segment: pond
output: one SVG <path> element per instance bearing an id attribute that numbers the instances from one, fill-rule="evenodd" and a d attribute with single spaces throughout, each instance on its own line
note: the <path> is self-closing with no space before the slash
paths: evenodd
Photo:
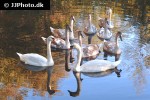
<path id="1" fill-rule="evenodd" d="M 34 100 L 32 99 L 41 100 L 57 100 L 61 99 L 66 100 L 89 100 L 93 99 L 112 100 L 149 100 L 150 96 L 150 31 L 150 4 L 149 0 L 82 0 L 51 0 L 51 6 L 50 10 L 40 11 L 39 10 L 33 11 L 29 10 L 15 11 L 0 11 L 0 41 L 1 39 L 0 46 L 0 100 Z M 34 70 L 34 66 L 25 66 L 21 64 L 16 52 L 25 53 L 37 53 L 41 55 L 46 56 L 46 46 L 40 37 L 47 37 L 51 35 L 50 26 L 56 28 L 65 28 L 66 23 L 70 24 L 70 17 L 73 15 L 75 18 L 74 30 L 79 30 L 83 31 L 84 28 L 87 23 L 89 12 L 92 16 L 92 22 L 99 30 L 98 21 L 99 17 L 105 18 L 106 7 L 112 7 L 112 20 L 115 26 L 112 30 L 113 34 L 112 42 L 115 38 L 114 37 L 117 31 L 121 31 L 123 41 L 119 41 L 119 45 L 122 51 L 122 53 L 120 57 L 121 61 L 120 65 L 116 67 L 122 70 L 119 78 L 113 69 L 106 72 L 89 74 L 87 73 L 76 73 L 72 71 L 65 71 L 65 52 L 56 52 L 52 51 L 52 54 L 55 64 L 50 70 L 50 82 L 51 88 L 55 91 L 54 95 L 47 91 L 47 72 L 45 68 L 41 68 Z M 99 40 L 95 34 L 92 40 L 92 44 L 98 44 L 102 47 L 103 41 Z M 96 59 L 104 59 L 103 48 L 100 48 L 101 52 Z M 114 56 L 108 56 L 108 61 L 114 61 Z M 83 44 L 87 44 L 87 36 L 83 40 Z M 73 51 L 76 56 L 76 52 L 74 49 Z M 77 37 L 77 33 L 75 33 L 75 37 Z M 87 61 L 82 62 L 86 63 Z"/>

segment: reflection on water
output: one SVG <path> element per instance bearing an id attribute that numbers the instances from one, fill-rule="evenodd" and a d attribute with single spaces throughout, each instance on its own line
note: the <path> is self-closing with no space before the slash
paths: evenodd
<path id="1" fill-rule="evenodd" d="M 117 77 L 120 77 L 120 73 L 121 71 L 116 68 L 115 69 L 111 69 L 104 72 L 89 73 L 82 73 L 84 75 L 90 77 L 96 78 L 105 77 L 113 73 L 114 71 L 117 75 Z M 74 72 L 73 70 L 73 74 L 76 80 L 77 86 L 76 91 L 72 92 L 73 91 L 69 90 L 68 91 L 70 95 L 71 96 L 75 97 L 80 95 L 81 87 L 82 89 L 81 85 L 82 81 L 84 81 L 83 77 L 82 79 L 81 77 L 81 73 L 80 72 Z"/>
<path id="2" fill-rule="evenodd" d="M 89 95 L 94 98 L 99 98 L 97 94 L 101 95 L 101 99 L 107 99 L 112 100 L 108 97 L 110 96 L 114 99 L 124 97 L 131 97 L 135 99 L 146 100 L 149 96 L 150 83 L 149 76 L 149 65 L 150 60 L 147 58 L 146 65 L 143 60 L 150 55 L 150 43 L 149 45 L 150 36 L 149 32 L 150 28 L 150 0 L 92 0 L 94 1 L 86 0 L 83 1 L 79 0 L 51 0 L 51 10 L 49 11 L 0 11 L 0 40 L 1 38 L 0 47 L 0 99 L 4 100 L 8 99 L 19 99 L 19 100 L 32 98 L 41 99 L 46 99 L 53 98 L 54 100 L 60 97 L 64 99 L 74 99 L 69 97 L 67 90 L 74 87 L 73 85 L 73 79 L 72 72 L 65 72 L 65 67 L 67 70 L 67 62 L 65 65 L 65 52 L 54 52 L 52 53 L 55 63 L 54 69 L 53 69 L 51 77 L 51 88 L 58 90 L 55 94 L 50 96 L 47 90 L 46 84 L 47 82 L 47 73 L 44 69 L 39 69 L 35 72 L 28 70 L 20 65 L 16 65 L 19 61 L 18 57 L 15 53 L 19 51 L 23 53 L 33 52 L 46 56 L 46 47 L 42 40 L 41 41 L 41 36 L 48 37 L 51 33 L 49 27 L 51 26 L 57 28 L 64 28 L 65 24 L 69 23 L 69 19 L 71 15 L 75 15 L 76 21 L 74 27 L 75 31 L 77 29 L 82 30 L 87 24 L 88 13 L 91 13 L 92 17 L 92 22 L 99 28 L 97 19 L 100 17 L 105 17 L 105 11 L 108 6 L 113 9 L 113 13 L 112 20 L 114 22 L 115 28 L 112 30 L 115 34 L 119 29 L 123 34 L 123 41 L 119 43 L 122 50 L 122 56 L 121 54 L 122 63 L 117 67 L 123 70 L 121 73 L 121 77 L 116 80 L 113 73 L 106 77 L 98 78 L 95 79 L 87 77 L 83 75 L 82 87 L 82 91 L 80 91 L 79 99 L 91 99 L 86 97 Z M 102 44 L 102 42 L 94 35 L 92 43 Z M 103 59 L 103 53 L 101 53 L 97 59 Z M 84 44 L 87 44 L 87 37 L 83 41 Z M 110 89 L 117 90 L 112 93 L 108 92 L 112 90 Z M 109 57 L 108 60 L 113 60 L 113 57 Z M 101 94 L 108 95 L 107 97 L 102 97 L 104 96 Z M 114 84 L 116 85 L 111 85 L 110 83 Z M 89 91 L 95 91 L 94 93 Z M 117 93 L 121 96 L 116 95 Z M 74 35 L 77 37 L 77 34 Z M 100 87 L 96 87 L 100 85 Z M 120 93 L 116 92 L 119 91 Z"/>

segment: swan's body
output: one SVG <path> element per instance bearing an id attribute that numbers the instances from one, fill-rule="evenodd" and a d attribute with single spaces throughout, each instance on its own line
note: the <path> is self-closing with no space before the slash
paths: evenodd
<path id="1" fill-rule="evenodd" d="M 66 37 L 65 38 L 65 42 L 64 40 L 60 38 L 55 38 L 54 36 L 54 39 L 51 45 L 52 48 L 59 49 L 64 49 L 62 50 L 70 49 L 69 35 L 69 32 L 71 32 L 71 30 L 69 26 L 70 25 L 66 25 L 65 33 Z M 46 42 L 46 38 L 42 37 L 41 37 L 46 44 L 45 40 Z"/>
<path id="2" fill-rule="evenodd" d="M 91 14 L 89 14 L 89 18 L 88 22 L 89 20 L 88 24 L 87 28 L 86 26 L 83 32 L 88 36 L 88 44 L 91 44 L 91 40 L 93 36 L 97 33 L 97 29 L 91 22 Z"/>
<path id="3" fill-rule="evenodd" d="M 83 58 L 88 58 L 93 57 L 97 58 L 95 57 L 100 53 L 99 46 L 96 44 L 91 44 L 87 45 L 81 49 L 83 49 Z"/>
<path id="4" fill-rule="evenodd" d="M 34 53 L 29 53 L 25 54 L 17 53 L 20 58 L 20 60 L 26 64 L 37 66 L 53 66 L 54 64 L 54 63 L 51 53 L 51 46 L 50 48 L 51 44 L 52 39 L 53 41 L 53 36 L 49 36 L 47 40 L 47 58 L 44 57 L 38 54 Z"/>
<path id="5" fill-rule="evenodd" d="M 115 62 L 113 62 L 105 60 L 93 60 L 89 61 L 84 64 L 83 64 L 80 66 L 82 56 L 82 52 L 81 48 L 78 44 L 74 43 L 73 46 L 77 51 L 78 52 L 77 59 L 77 63 L 76 63 L 74 68 L 73 69 L 74 71 L 81 72 L 98 72 L 105 71 L 109 69 L 112 69 L 119 65 L 121 61 L 120 60 Z"/>
<path id="6" fill-rule="evenodd" d="M 67 48 L 66 45 L 66 43 L 63 39 L 59 38 L 55 38 L 54 36 L 54 40 L 51 45 L 52 48 L 64 49 Z M 45 37 L 41 37 L 44 42 L 46 43 L 46 38 Z"/>
<path id="7" fill-rule="evenodd" d="M 110 40 L 112 36 L 112 32 L 105 27 L 106 28 L 101 27 L 103 28 L 100 28 L 99 33 L 98 31 L 97 35 L 100 40 Z"/>
<path id="8" fill-rule="evenodd" d="M 55 29 L 51 27 L 50 28 L 50 29 L 52 33 L 52 35 L 56 37 L 56 38 L 60 38 L 64 40 L 66 39 L 66 37 L 65 32 L 66 34 L 65 29 Z M 70 21 L 70 27 L 72 32 L 70 33 L 69 38 L 69 39 L 73 39 L 74 38 L 73 27 L 73 23 L 75 19 L 74 20 L 74 16 L 71 16 Z"/>
<path id="9" fill-rule="evenodd" d="M 55 29 L 52 27 L 50 27 L 50 29 L 52 33 L 52 35 L 58 38 L 65 39 L 65 29 Z"/>
<path id="10" fill-rule="evenodd" d="M 119 48 L 118 35 L 122 41 L 121 32 L 118 32 L 116 35 L 116 37 L 115 42 L 109 41 L 104 41 L 103 52 L 104 50 L 104 56 L 108 57 L 107 56 L 107 54 L 111 55 L 115 55 L 115 60 L 118 60 L 120 56 L 121 52 L 121 49 Z"/>
<path id="11" fill-rule="evenodd" d="M 91 59 L 89 60 L 94 59 L 95 59 L 100 52 L 99 47 L 97 44 L 91 44 L 85 45 L 83 48 L 82 43 L 82 39 L 81 34 L 82 36 L 81 32 L 82 33 L 80 30 L 78 33 L 79 36 L 78 37 L 80 42 L 79 43 L 82 49 L 83 53 L 82 58 Z"/>
<path id="12" fill-rule="evenodd" d="M 109 29 L 115 28 L 114 27 L 114 25 L 112 21 L 110 20 L 109 19 L 106 25 Z"/>

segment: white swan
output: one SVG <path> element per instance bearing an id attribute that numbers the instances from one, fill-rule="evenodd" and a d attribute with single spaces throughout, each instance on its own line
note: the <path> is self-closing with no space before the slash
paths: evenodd
<path id="1" fill-rule="evenodd" d="M 60 38 L 55 38 L 54 36 L 54 39 L 51 45 L 52 48 L 66 50 L 66 49 L 70 49 L 69 35 L 71 31 L 72 32 L 70 27 L 68 26 L 70 25 L 66 25 L 65 32 L 65 42 L 64 40 Z M 46 38 L 45 37 L 41 37 L 44 42 L 46 43 Z"/>
<path id="2" fill-rule="evenodd" d="M 53 36 L 49 36 L 47 39 L 47 58 L 44 57 L 38 54 L 34 53 L 29 53 L 25 54 L 17 53 L 20 58 L 20 60 L 26 64 L 37 66 L 53 66 L 54 64 L 54 63 L 51 53 L 51 41 L 55 38 Z"/>
<path id="3" fill-rule="evenodd" d="M 81 72 L 98 72 L 105 71 L 109 69 L 113 69 L 114 68 L 120 64 L 121 60 L 119 60 L 115 62 L 113 62 L 105 60 L 93 60 L 89 61 L 84 64 L 83 64 L 80 66 L 82 56 L 82 52 L 81 48 L 78 44 L 74 43 L 72 46 L 76 49 L 78 53 L 77 56 L 77 62 L 73 68 L 74 71 Z"/>
<path id="4" fill-rule="evenodd" d="M 50 29 L 52 33 L 52 35 L 56 37 L 56 38 L 60 38 L 64 40 L 65 40 L 66 36 L 65 38 L 65 29 L 56 29 L 52 27 L 50 27 Z M 73 27 L 73 23 L 75 20 L 74 16 L 71 16 L 70 21 L 70 25 L 72 32 L 70 33 L 70 37 L 68 38 L 73 39 L 74 38 Z"/>

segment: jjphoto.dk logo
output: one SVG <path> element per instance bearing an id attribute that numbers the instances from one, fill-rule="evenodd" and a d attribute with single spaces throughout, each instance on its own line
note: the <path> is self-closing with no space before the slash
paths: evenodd
<path id="1" fill-rule="evenodd" d="M 6 8 L 10 7 L 14 8 L 12 7 L 44 7 L 44 4 L 40 2 L 39 2 L 36 4 L 29 3 L 25 4 L 21 2 L 22 3 L 14 3 L 8 4 L 10 3 L 4 3 L 4 7 Z"/>
<path id="2" fill-rule="evenodd" d="M 23 1 L 19 0 L 12 0 L 14 1 L 8 0 L 2 0 L 4 1 L 0 1 L 0 10 L 50 10 L 50 0 L 23 0 L 25 1 L 21 0 Z"/>

